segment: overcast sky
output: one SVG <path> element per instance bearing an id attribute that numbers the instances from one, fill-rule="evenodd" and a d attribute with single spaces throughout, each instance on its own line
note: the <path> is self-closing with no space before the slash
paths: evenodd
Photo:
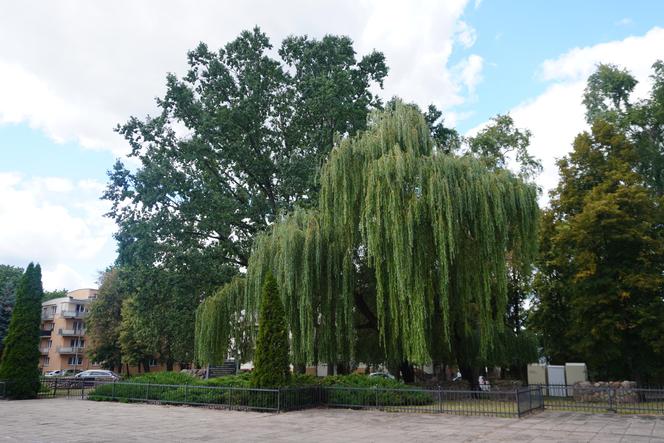
<path id="1" fill-rule="evenodd" d="M 447 123 L 466 133 L 474 131 L 495 114 L 510 112 L 518 125 L 533 131 L 532 151 L 546 166 L 538 181 L 546 191 L 557 182 L 555 159 L 568 152 L 575 134 L 584 129 L 583 109 L 580 102 L 585 80 L 599 62 L 615 63 L 631 70 L 640 82 L 636 92 L 641 95 L 648 91 L 650 67 L 658 57 L 664 58 L 664 2 L 640 1 L 611 1 L 501 2 L 488 0 L 388 1 L 152 1 L 30 1 L 0 0 L 0 263 L 25 267 L 32 260 L 42 263 L 46 289 L 94 286 L 97 274 L 115 259 L 114 224 L 102 215 L 109 209 L 107 203 L 99 200 L 109 167 L 129 149 L 112 128 L 132 115 L 141 116 L 154 112 L 154 98 L 163 94 L 166 72 L 183 73 L 186 67 L 186 52 L 202 40 L 215 49 L 258 24 L 277 46 L 286 35 L 344 34 L 351 37 L 360 56 L 376 48 L 385 53 L 390 70 L 383 94 L 387 98 L 396 95 L 424 106 L 434 103 L 443 109 Z"/>

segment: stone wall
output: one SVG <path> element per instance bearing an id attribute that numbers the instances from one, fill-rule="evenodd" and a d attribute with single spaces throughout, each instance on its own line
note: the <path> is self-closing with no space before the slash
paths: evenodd
<path id="1" fill-rule="evenodd" d="M 580 402 L 602 402 L 607 403 L 611 401 L 615 403 L 635 403 L 639 402 L 639 397 L 638 392 L 634 390 L 637 386 L 636 382 L 632 381 L 594 382 L 579 382 L 574 385 L 572 394 L 575 401 Z"/>

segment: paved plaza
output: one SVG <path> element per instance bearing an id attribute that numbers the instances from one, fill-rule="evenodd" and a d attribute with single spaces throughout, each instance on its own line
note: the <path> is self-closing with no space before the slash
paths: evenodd
<path id="1" fill-rule="evenodd" d="M 219 410 L 189 407 L 139 404 L 105 403 L 71 399 L 44 399 L 23 401 L 0 401 L 0 442 L 83 442 L 106 441 L 121 442 L 148 441 L 247 441 L 360 442 L 508 441 L 531 442 L 548 441 L 647 442 L 664 442 L 664 418 L 545 411 L 520 419 L 439 415 L 389 413 L 332 409 L 318 409 L 276 414 Z"/>

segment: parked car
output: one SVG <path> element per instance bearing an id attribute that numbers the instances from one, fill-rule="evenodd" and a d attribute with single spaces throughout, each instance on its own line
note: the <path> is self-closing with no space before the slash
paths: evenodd
<path id="1" fill-rule="evenodd" d="M 82 371 L 80 370 L 69 369 L 66 369 L 62 370 L 57 370 L 49 371 L 43 375 L 46 377 L 69 377 L 74 376 Z"/>
<path id="2" fill-rule="evenodd" d="M 109 370 L 86 370 L 75 375 L 74 378 L 79 379 L 85 380 L 106 381 L 115 381 L 120 380 L 120 376 L 114 372 Z"/>
<path id="3" fill-rule="evenodd" d="M 371 377 L 381 378 L 394 380 L 395 378 L 392 374 L 385 372 L 375 372 L 368 375 Z"/>

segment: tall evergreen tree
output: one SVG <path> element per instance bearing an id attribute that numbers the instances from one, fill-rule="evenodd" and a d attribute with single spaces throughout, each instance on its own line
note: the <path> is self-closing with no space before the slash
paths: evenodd
<path id="1" fill-rule="evenodd" d="M 21 399 L 36 397 L 39 389 L 39 336 L 41 309 L 41 303 L 43 295 L 40 266 L 30 263 L 20 281 L 18 286 L 15 304 L 7 335 L 4 342 L 5 350 L 0 363 L 0 379 L 9 381 L 7 388 L 7 394 L 10 398 Z"/>
<path id="2" fill-rule="evenodd" d="M 16 289 L 24 271 L 23 268 L 6 265 L 0 265 L 0 359 L 3 352 L 3 345 L 4 339 L 7 333 L 16 296 Z"/>
<path id="3" fill-rule="evenodd" d="M 290 378 L 288 328 L 284 308 L 280 298 L 276 280 L 270 273 L 265 280 L 260 301 L 258 333 L 256 341 L 256 348 L 253 361 L 254 365 L 254 370 L 252 374 L 252 385 L 259 387 L 276 387 L 286 385 Z"/>

